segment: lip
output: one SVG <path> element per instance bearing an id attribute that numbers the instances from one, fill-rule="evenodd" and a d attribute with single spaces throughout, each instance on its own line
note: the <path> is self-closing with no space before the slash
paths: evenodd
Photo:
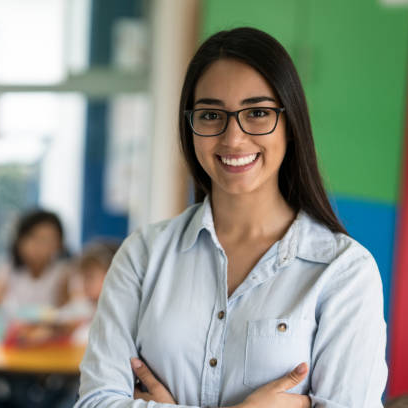
<path id="1" fill-rule="evenodd" d="M 259 151 L 256 155 L 256 157 L 254 161 L 248 164 L 241 166 L 233 166 L 223 163 L 220 155 L 216 155 L 218 161 L 222 168 L 228 172 L 233 173 L 240 173 L 248 171 L 253 167 L 254 167 L 258 160 L 259 160 L 260 155 Z M 226 157 L 231 159 L 235 158 L 236 159 L 250 155 L 251 154 L 239 154 L 237 155 L 222 155 L 222 157 Z"/>

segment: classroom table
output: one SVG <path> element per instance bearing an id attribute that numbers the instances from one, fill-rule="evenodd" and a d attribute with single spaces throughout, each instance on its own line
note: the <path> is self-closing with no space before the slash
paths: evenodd
<path id="1" fill-rule="evenodd" d="M 44 408 L 73 406 L 78 391 L 79 381 L 79 365 L 82 359 L 86 346 L 84 345 L 66 344 L 31 348 L 15 348 L 0 346 L 0 407 Z"/>
<path id="2" fill-rule="evenodd" d="M 64 345 L 30 348 L 13 348 L 0 346 L 0 371 L 7 372 L 40 373 L 77 374 L 79 371 L 79 365 L 82 359 L 86 346 L 84 345 L 70 345 Z"/>

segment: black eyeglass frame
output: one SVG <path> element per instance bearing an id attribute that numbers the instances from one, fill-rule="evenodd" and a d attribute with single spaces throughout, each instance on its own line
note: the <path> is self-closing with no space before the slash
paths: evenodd
<path id="1" fill-rule="evenodd" d="M 267 107 L 261 106 L 259 107 L 251 107 L 245 108 L 235 111 L 228 111 L 224 109 L 214 108 L 215 109 L 207 108 L 202 108 L 190 110 L 185 110 L 184 113 L 186 116 L 189 124 L 193 133 L 199 136 L 204 137 L 213 137 L 218 136 L 225 132 L 228 126 L 230 116 L 234 116 L 241 130 L 245 133 L 254 136 L 260 136 L 270 134 L 274 132 L 278 123 L 280 113 L 285 111 L 285 107 Z M 263 133 L 251 133 L 244 130 L 241 124 L 238 116 L 240 112 L 253 109 L 269 109 L 275 111 L 276 115 L 276 121 L 274 126 L 271 131 Z M 211 110 L 224 112 L 227 116 L 226 123 L 223 129 L 219 133 L 211 135 L 206 135 L 198 133 L 194 128 L 193 123 L 193 116 L 194 112 L 199 111 L 204 111 L 206 110 Z"/>

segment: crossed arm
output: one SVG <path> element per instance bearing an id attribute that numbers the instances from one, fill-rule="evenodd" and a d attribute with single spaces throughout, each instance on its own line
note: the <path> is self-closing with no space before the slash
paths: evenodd
<path id="1" fill-rule="evenodd" d="M 313 343 L 311 365 L 311 384 L 309 397 L 283 392 L 294 386 L 304 378 L 305 373 L 299 377 L 292 373 L 262 387 L 250 395 L 234 408 L 307 407 L 339 407 L 382 408 L 381 395 L 385 385 L 387 369 L 385 363 L 385 325 L 382 318 L 382 290 L 378 271 L 372 258 L 367 256 L 360 257 L 348 256 L 350 260 L 348 267 L 337 273 L 327 283 L 327 287 L 321 294 L 316 316 L 319 326 Z M 142 408 L 147 406 L 165 408 L 166 401 L 161 407 L 162 397 L 174 399 L 157 380 L 152 383 L 143 379 L 143 367 L 133 367 L 137 375 L 148 388 L 148 393 L 142 393 L 138 388 L 133 396 L 134 382 L 130 367 L 124 361 L 138 354 L 135 342 L 139 304 L 136 300 L 141 297 L 141 278 L 135 257 L 124 246 L 117 256 L 115 264 L 108 274 L 91 331 L 88 348 L 81 369 L 80 400 L 76 403 L 77 408 L 96 406 L 115 408 L 133 407 Z M 135 241 L 127 241 L 134 246 Z"/>
<path id="2" fill-rule="evenodd" d="M 286 393 L 286 391 L 300 383 L 306 376 L 308 369 L 306 364 L 302 363 L 285 376 L 277 380 L 271 382 L 261 387 L 247 397 L 242 403 L 235 406 L 232 408 L 310 408 L 311 404 L 308 396 Z M 132 368 L 136 376 L 147 387 L 147 392 L 142 391 L 139 386 L 135 386 L 134 399 L 141 399 L 145 401 L 154 401 L 160 403 L 177 404 L 170 392 L 155 377 L 148 367 L 140 359 L 134 358 L 131 361 Z"/>

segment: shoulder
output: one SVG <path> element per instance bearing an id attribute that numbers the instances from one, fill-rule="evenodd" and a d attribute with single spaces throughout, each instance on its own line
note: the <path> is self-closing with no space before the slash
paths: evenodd
<path id="1" fill-rule="evenodd" d="M 27 275 L 27 270 L 24 266 L 16 267 L 11 263 L 13 262 L 4 262 L 4 263 L 0 265 L 0 279 L 3 280 L 17 280 Z"/>
<path id="2" fill-rule="evenodd" d="M 190 206 L 177 216 L 172 218 L 140 227 L 125 239 L 117 255 L 122 257 L 124 252 L 130 255 L 135 254 L 141 260 L 153 251 L 163 251 L 170 246 L 174 247 L 180 244 L 182 239 L 186 232 L 196 220 L 198 225 L 200 216 L 199 212 L 203 205 L 201 202 Z"/>
<path id="3" fill-rule="evenodd" d="M 11 274 L 13 269 L 12 265 L 8 262 L 2 262 L 4 263 L 0 264 L 0 278 L 6 278 Z"/>
<path id="4" fill-rule="evenodd" d="M 303 213 L 298 221 L 299 223 L 298 256 L 306 260 L 328 264 L 340 264 L 347 268 L 357 262 L 364 263 L 376 263 L 370 251 L 355 239 L 343 233 L 333 232 L 324 225 L 320 223 L 307 214 Z"/>
<path id="5" fill-rule="evenodd" d="M 299 235 L 298 258 L 311 262 L 320 263 L 318 278 L 319 285 L 323 299 L 330 297 L 334 293 L 350 302 L 350 297 L 354 297 L 353 302 L 368 302 L 367 297 L 373 297 L 378 304 L 382 304 L 382 279 L 376 262 L 371 252 L 355 239 L 343 233 L 332 232 L 325 226 L 310 217 L 306 216 L 299 225 Z"/>
<path id="6" fill-rule="evenodd" d="M 181 237 L 187 228 L 198 213 L 204 204 L 198 203 L 190 206 L 184 210 L 181 214 L 172 218 L 148 225 L 140 230 L 140 233 L 145 237 L 147 244 L 158 239 L 171 239 L 173 240 L 178 237 Z"/>

